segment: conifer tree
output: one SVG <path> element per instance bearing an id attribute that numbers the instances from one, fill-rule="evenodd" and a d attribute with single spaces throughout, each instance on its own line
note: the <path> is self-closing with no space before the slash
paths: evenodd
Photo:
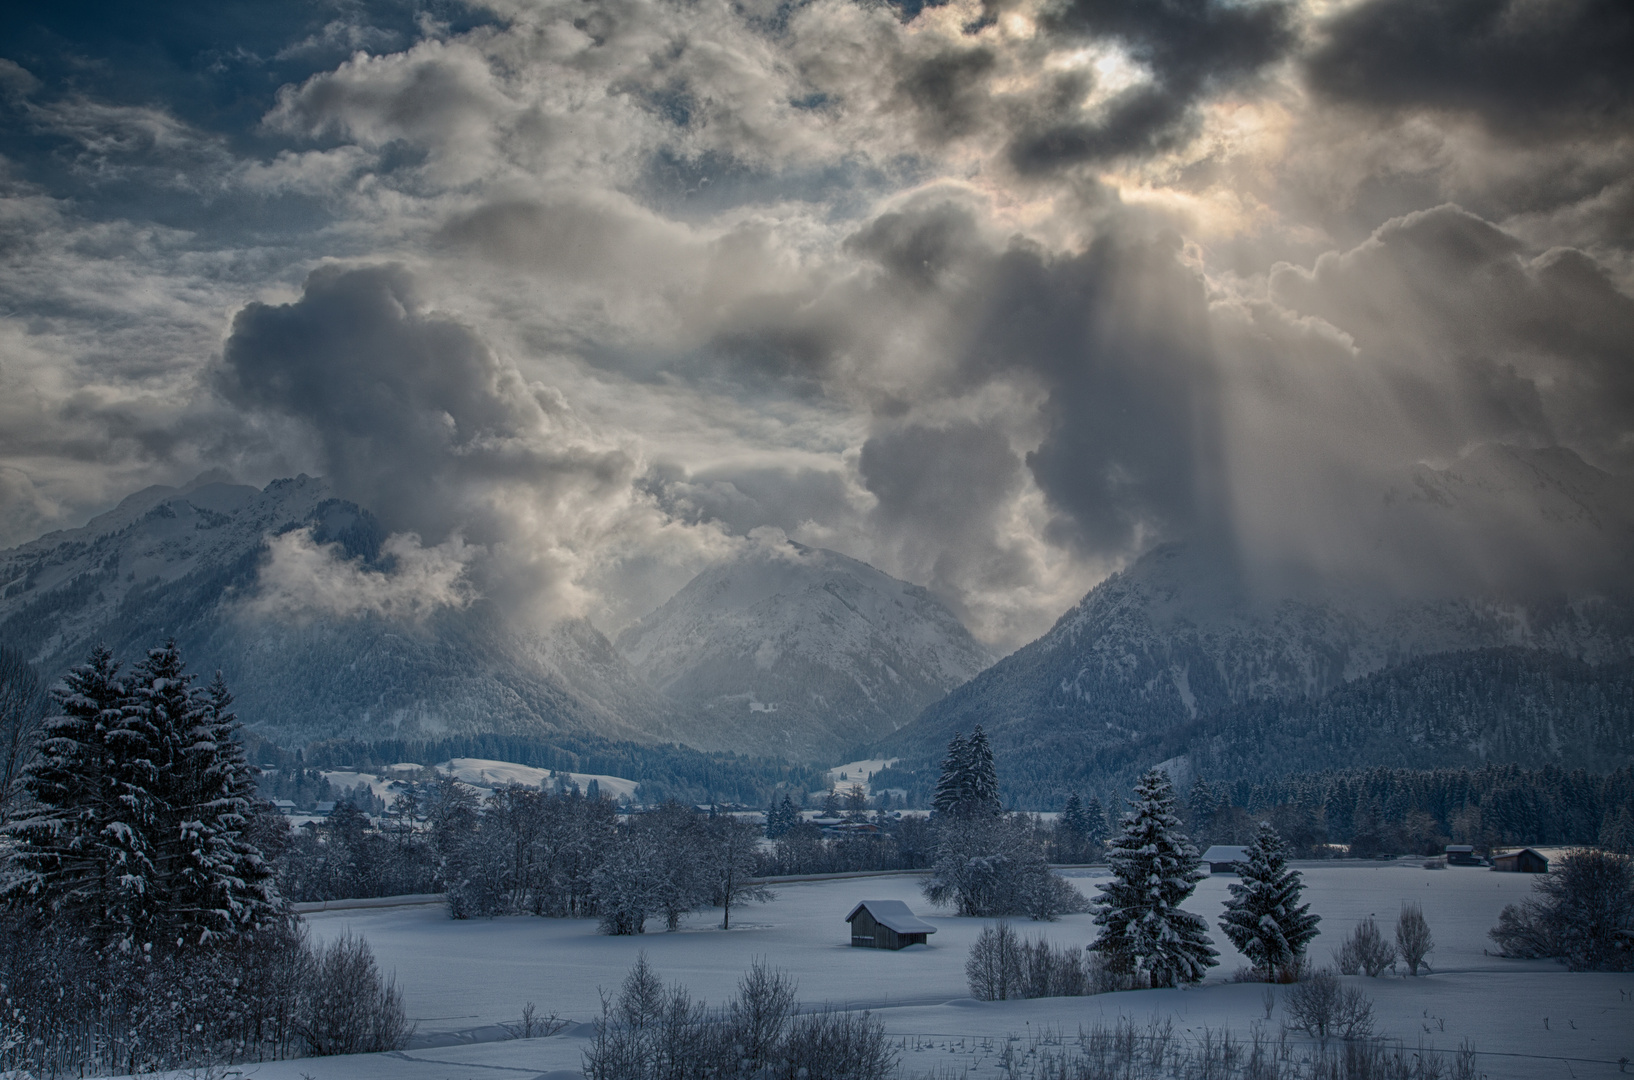
<path id="1" fill-rule="evenodd" d="M 996 814 L 1002 811 L 993 753 L 982 727 L 978 724 L 966 746 L 966 778 L 962 786 L 971 813 Z"/>
<path id="2" fill-rule="evenodd" d="M 1310 913 L 1308 904 L 1299 904 L 1303 886 L 1300 873 L 1287 867 L 1282 839 L 1269 823 L 1263 823 L 1247 849 L 1247 859 L 1239 864 L 1240 883 L 1229 883 L 1230 896 L 1219 924 L 1221 930 L 1269 981 L 1292 981 L 1309 942 L 1317 935 L 1320 917 Z"/>
<path id="3" fill-rule="evenodd" d="M 1107 852 L 1113 880 L 1099 887 L 1102 893 L 1094 920 L 1102 929 L 1092 948 L 1104 956 L 1112 970 L 1135 977 L 1143 976 L 1154 988 L 1201 980 L 1208 967 L 1218 963 L 1203 919 L 1179 907 L 1203 876 L 1196 850 L 1178 828 L 1171 783 L 1162 769 L 1152 768 L 1137 783 L 1131 812 L 1124 817 L 1121 832 Z"/>
<path id="4" fill-rule="evenodd" d="M 933 811 L 942 814 L 953 814 L 964 800 L 963 788 L 968 770 L 968 757 L 966 740 L 961 732 L 956 732 L 948 745 L 947 753 L 941 764 L 941 772 L 932 801 Z"/>
<path id="5" fill-rule="evenodd" d="M 1085 837 L 1093 847 L 1098 848 L 1106 843 L 1109 831 L 1106 813 L 1098 797 L 1092 795 L 1085 806 L 1084 814 L 1086 823 Z"/>
<path id="6" fill-rule="evenodd" d="M 87 930 L 99 943 L 131 946 L 146 938 L 152 913 L 151 886 L 156 874 L 149 827 L 151 804 L 144 765 L 150 752 L 146 740 L 128 726 L 123 711 L 127 689 L 109 649 L 98 644 L 83 665 L 75 667 L 51 693 L 58 712 L 44 722 L 40 752 L 23 783 L 34 805 L 7 826 L 16 846 L 13 867 L 2 888 L 7 900 Z"/>
<path id="7" fill-rule="evenodd" d="M 1072 793 L 1069 798 L 1062 813 L 1061 819 L 1063 827 L 1078 836 L 1087 839 L 1089 832 L 1088 816 L 1085 810 L 1084 805 L 1077 793 Z"/>

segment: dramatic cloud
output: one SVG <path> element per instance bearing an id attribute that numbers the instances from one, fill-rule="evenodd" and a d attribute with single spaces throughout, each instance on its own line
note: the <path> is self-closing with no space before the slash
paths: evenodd
<path id="1" fill-rule="evenodd" d="M 1472 115 L 1503 136 L 1534 141 L 1555 141 L 1593 130 L 1626 135 L 1634 108 L 1634 10 L 1618 0 L 1450 0 L 1434 4 L 1402 0 L 1368 0 L 1343 9 L 1320 27 L 1321 44 L 1306 60 L 1311 83 L 1321 94 L 1365 107 L 1400 111 L 1437 110 Z"/>
<path id="2" fill-rule="evenodd" d="M 370 508 L 404 547 L 390 573 L 289 533 L 266 568 L 264 602 L 289 617 L 334 595 L 338 611 L 404 615 L 488 595 L 531 621 L 584 613 L 611 631 L 652 609 L 698 570 L 769 534 L 837 549 L 932 589 L 1000 650 L 1030 640 L 1101 577 L 1164 539 L 1210 544 L 1225 572 L 1272 589 L 1339 573 L 1400 589 L 1624 588 L 1634 436 L 1634 99 L 1627 62 L 1634 15 L 1601 0 L 1353 0 L 958 0 L 934 6 L 592 0 L 261 8 L 232 0 L 193 17 L 161 5 L 134 37 L 123 10 L 83 27 L 43 6 L 0 31 L 0 543 L 77 521 L 146 482 L 178 483 L 213 465 L 259 482 L 305 470 Z"/>
<path id="3" fill-rule="evenodd" d="M 434 548 L 423 548 L 415 534 L 399 534 L 386 538 L 380 549 L 389 570 L 367 568 L 361 558 L 347 559 L 339 544 L 317 544 L 309 527 L 288 532 L 268 540 L 269 559 L 259 574 L 256 594 L 245 602 L 244 611 L 254 616 L 297 620 L 318 616 L 344 618 L 368 615 L 397 619 L 419 619 L 442 607 L 463 607 L 472 601 L 472 591 L 462 577 L 473 554 L 456 538 Z"/>

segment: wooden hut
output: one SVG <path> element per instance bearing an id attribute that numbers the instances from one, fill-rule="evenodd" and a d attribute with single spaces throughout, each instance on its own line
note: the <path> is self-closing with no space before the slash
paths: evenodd
<path id="1" fill-rule="evenodd" d="M 927 944 L 928 935 L 936 932 L 936 927 L 916 917 L 904 902 L 896 900 L 859 902 L 846 918 L 851 928 L 851 946 L 897 950 L 913 944 Z"/>
<path id="2" fill-rule="evenodd" d="M 1201 860 L 1208 864 L 1211 874 L 1237 873 L 1236 863 L 1248 861 L 1246 846 L 1224 845 L 1213 845 L 1204 852 Z"/>
<path id="3" fill-rule="evenodd" d="M 1477 866 L 1481 864 L 1481 860 L 1476 856 L 1473 845 L 1464 845 L 1450 844 L 1445 846 L 1444 853 L 1448 865 L 1459 866 Z"/>
<path id="4" fill-rule="evenodd" d="M 1529 873 L 1548 873 L 1548 859 L 1533 849 L 1525 848 L 1516 851 L 1493 855 L 1493 870 L 1498 871 Z"/>

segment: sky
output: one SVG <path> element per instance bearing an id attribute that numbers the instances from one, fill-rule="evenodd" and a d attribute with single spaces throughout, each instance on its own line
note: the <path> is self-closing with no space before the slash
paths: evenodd
<path id="1" fill-rule="evenodd" d="M 838 550 L 928 588 L 1001 653 L 1037 636 L 1099 580 L 1166 540 L 1204 545 L 1257 582 L 1364 569 L 1400 589 L 1537 580 L 1580 589 L 1627 581 L 1627 548 L 1585 555 L 1634 473 L 1634 8 L 1618 0 L 915 0 L 432 0 L 8 3 L 0 15 L 0 546 L 78 524 L 140 487 L 212 473 L 255 484 L 306 471 L 380 515 L 413 589 L 503 597 L 528 620 L 585 616 L 612 633 L 657 605 L 704 566 L 782 539 Z M 273 548 L 268 578 L 336 581 L 338 553 L 291 537 Z M 1492 497 L 1456 528 L 1437 518 L 1449 474 Z M 1565 482 L 1574 523 L 1508 493 Z"/>

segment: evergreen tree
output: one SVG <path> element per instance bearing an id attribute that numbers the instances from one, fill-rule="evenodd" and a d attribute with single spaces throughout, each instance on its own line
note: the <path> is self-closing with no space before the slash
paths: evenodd
<path id="1" fill-rule="evenodd" d="M 7 826 L 16 846 L 13 866 L 2 888 L 7 899 L 89 931 L 99 943 L 132 945 L 147 939 L 153 909 L 150 886 L 156 874 L 148 820 L 151 810 L 142 763 L 147 759 L 147 743 L 126 726 L 123 710 L 127 689 L 109 649 L 98 644 L 84 664 L 74 668 L 50 694 L 59 711 L 44 722 L 39 756 L 23 781 L 34 805 Z"/>
<path id="2" fill-rule="evenodd" d="M 1219 928 L 1269 981 L 1292 981 L 1310 940 L 1317 936 L 1320 917 L 1309 913 L 1309 904 L 1299 905 L 1303 886 L 1300 874 L 1286 865 L 1282 840 L 1270 823 L 1263 823 L 1247 849 L 1247 861 L 1239 863 L 1240 883 L 1232 883 Z"/>
<path id="3" fill-rule="evenodd" d="M 1074 793 L 1070 795 L 1062 814 L 1061 823 L 1066 829 L 1080 837 L 1088 838 L 1089 833 L 1089 826 L 1088 817 L 1083 803 L 1078 794 Z"/>
<path id="4" fill-rule="evenodd" d="M 989 816 L 1002 812 L 992 750 L 982 729 L 978 724 L 968 741 L 958 732 L 950 742 L 933 799 L 933 809 L 940 814 L 952 816 Z"/>
<path id="5" fill-rule="evenodd" d="M 962 732 L 956 732 L 950 742 L 941 766 L 941 772 L 932 801 L 932 809 L 939 814 L 953 814 L 964 800 L 964 786 L 968 769 L 967 744 Z"/>
<path id="6" fill-rule="evenodd" d="M 1161 769 L 1153 768 L 1137 784 L 1131 812 L 1125 816 L 1121 831 L 1107 854 L 1114 879 L 1099 887 L 1102 893 L 1094 922 L 1103 929 L 1091 948 L 1103 954 L 1112 970 L 1133 976 L 1144 975 L 1153 988 L 1200 980 L 1218 955 L 1209 942 L 1205 920 L 1180 908 L 1203 875 L 1196 850 L 1179 830 L 1170 781 Z"/>
<path id="7" fill-rule="evenodd" d="M 1105 811 L 1098 797 L 1092 795 L 1085 806 L 1084 814 L 1086 825 L 1085 837 L 1092 847 L 1098 849 L 1104 846 L 1108 838 L 1109 830 Z"/>
<path id="8" fill-rule="evenodd" d="M 996 814 L 1002 811 L 993 752 L 981 726 L 977 724 L 966 747 L 966 761 L 967 777 L 961 786 L 971 813 Z"/>
<path id="9" fill-rule="evenodd" d="M 187 837 L 170 892 L 171 916 L 181 924 L 176 929 L 186 938 L 203 941 L 217 935 L 232 935 L 261 928 L 282 917 L 284 904 L 273 883 L 271 868 L 246 834 L 254 811 L 255 779 L 245 757 L 236 714 L 231 711 L 232 697 L 219 670 L 207 688 L 193 702 L 191 730 L 181 739 L 178 789 L 170 817 L 180 822 L 177 833 Z M 166 650 L 179 663 L 173 643 Z"/>

